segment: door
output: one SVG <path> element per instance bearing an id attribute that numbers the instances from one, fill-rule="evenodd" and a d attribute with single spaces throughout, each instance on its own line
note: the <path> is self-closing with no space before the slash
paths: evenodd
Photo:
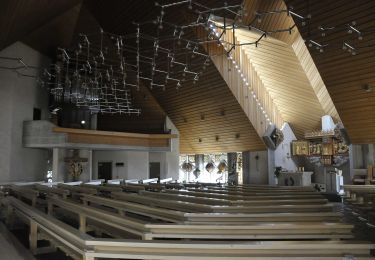
<path id="1" fill-rule="evenodd" d="M 149 164 L 149 168 L 150 178 L 158 178 L 160 181 L 160 162 L 150 162 Z"/>
<path id="2" fill-rule="evenodd" d="M 112 180 L 112 162 L 98 162 L 98 179 Z"/>

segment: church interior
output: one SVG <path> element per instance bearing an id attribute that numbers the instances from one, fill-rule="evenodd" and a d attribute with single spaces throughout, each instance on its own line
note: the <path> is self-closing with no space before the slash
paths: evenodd
<path id="1" fill-rule="evenodd" d="M 0 8 L 0 259 L 8 260 L 191 259 L 207 260 L 274 259 L 375 259 L 375 0 L 331 0 L 323 1 L 301 0 L 127 0 L 2 0 Z"/>

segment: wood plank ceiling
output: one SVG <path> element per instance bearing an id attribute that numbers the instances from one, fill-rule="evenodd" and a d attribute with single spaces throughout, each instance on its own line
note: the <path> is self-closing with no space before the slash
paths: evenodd
<path id="1" fill-rule="evenodd" d="M 16 41 L 23 39 L 26 35 L 49 22 L 66 11 L 72 8 L 81 2 L 82 0 L 47 1 L 31 1 L 9 0 L 2 0 L 0 4 L 0 30 L 1 34 L 0 41 L 0 50 Z"/>
<path id="2" fill-rule="evenodd" d="M 271 33 L 267 38 L 262 40 L 257 47 L 253 45 L 243 45 L 232 52 L 233 58 L 240 66 L 251 83 L 249 88 L 255 92 L 272 120 L 280 128 L 278 116 L 275 116 L 275 108 L 280 114 L 282 120 L 290 123 L 297 137 L 303 137 L 304 132 L 320 128 L 320 117 L 326 114 L 333 116 L 336 120 L 340 120 L 332 101 L 316 68 L 305 46 L 301 44 L 301 37 L 297 29 L 295 28 L 290 32 Z M 286 6 L 283 0 L 265 1 L 255 1 L 245 0 L 244 5 L 248 14 L 243 20 L 244 24 L 249 24 L 254 21 L 253 25 L 265 31 L 271 31 L 292 28 L 294 21 L 284 13 L 264 16 L 258 21 L 257 14 L 267 11 L 286 10 Z M 237 29 L 235 34 L 236 42 L 242 44 L 256 41 L 261 36 L 258 32 L 245 29 Z M 267 93 L 276 107 L 272 109 L 268 107 Z M 230 42 L 233 36 L 231 31 L 227 31 L 225 38 Z"/>
<path id="3" fill-rule="evenodd" d="M 285 121 L 289 121 L 298 135 L 302 135 L 303 131 L 318 128 L 321 114 L 327 113 L 339 119 L 338 115 L 332 102 L 331 97 L 350 136 L 354 143 L 375 143 L 375 137 L 375 72 L 370 68 L 375 62 L 374 48 L 360 48 L 358 55 L 353 56 L 341 49 L 342 41 L 348 39 L 356 46 L 375 45 L 375 37 L 373 32 L 364 33 L 364 39 L 360 42 L 354 39 L 354 35 L 336 31 L 323 38 L 317 30 L 319 25 L 345 25 L 355 20 L 360 30 L 374 30 L 375 21 L 371 16 L 375 10 L 375 2 L 362 0 L 358 1 L 341 0 L 337 1 L 311 1 L 308 6 L 305 1 L 289 0 L 285 2 L 294 7 L 294 11 L 303 15 L 311 14 L 312 18 L 309 25 L 304 27 L 297 23 L 298 28 L 304 38 L 308 37 L 335 46 L 322 53 L 311 51 L 309 56 L 297 30 L 292 31 L 291 36 L 287 33 L 276 33 L 271 35 L 278 40 L 261 41 L 260 48 L 245 47 L 244 51 L 276 105 Z M 138 101 L 153 102 L 144 107 L 149 110 L 157 109 L 161 118 L 166 112 L 180 131 L 181 145 L 180 150 L 184 153 L 193 153 L 254 150 L 265 149 L 264 145 L 238 102 L 215 67 L 210 66 L 196 85 L 185 83 L 178 92 L 172 86 L 164 92 L 155 89 L 151 93 L 141 92 Z M 109 0 L 105 1 L 95 0 L 72 0 L 52 5 L 47 1 L 41 1 L 31 6 L 24 1 L 7 1 L 1 2 L 0 24 L 3 34 L 0 44 L 0 49 L 17 40 L 22 40 L 41 49 L 51 48 L 37 40 L 61 27 L 61 32 L 52 35 L 57 39 L 61 39 L 60 34 L 72 39 L 77 33 L 95 30 L 101 27 L 107 31 L 120 34 L 131 33 L 135 31 L 132 21 L 149 20 L 154 19 L 160 10 L 147 0 L 133 1 Z M 243 19 L 245 24 L 253 20 L 255 11 L 266 11 L 286 8 L 283 0 L 266 1 L 256 0 L 245 0 L 244 4 L 249 15 Z M 259 25 L 263 30 L 286 28 L 294 23 L 289 16 L 281 15 L 262 19 Z M 65 19 L 73 26 L 76 21 L 75 33 L 60 26 Z M 244 32 L 237 35 L 239 41 L 245 41 L 252 33 Z M 119 124 L 117 119 L 104 121 L 104 125 Z M 177 10 L 172 14 L 179 19 L 187 18 Z M 374 90 L 366 92 L 362 87 L 367 84 L 374 87 Z M 63 40 L 58 40 L 52 45 L 66 44 Z M 82 1 L 78 19 L 77 12 Z M 261 53 L 261 46 L 267 51 Z M 316 73 L 318 68 L 322 78 Z M 301 70 L 307 74 L 302 76 Z"/>
<path id="4" fill-rule="evenodd" d="M 374 17 L 375 9 L 375 1 L 364 0 L 352 1 L 345 0 L 313 1 L 307 1 L 287 0 L 286 2 L 289 6 L 293 6 L 294 10 L 301 15 L 305 16 L 310 14 L 311 18 L 309 22 L 305 27 L 297 23 L 299 29 L 304 39 L 310 39 L 323 44 L 329 44 L 323 53 L 310 48 L 310 53 L 333 100 L 342 121 L 348 132 L 352 143 L 375 143 L 375 71 L 373 67 L 375 63 L 375 21 Z M 349 35 L 347 25 L 352 23 L 354 20 L 356 23 L 355 27 L 363 32 L 363 40 L 358 40 L 358 35 L 354 32 Z M 351 55 L 348 51 L 344 51 L 342 48 L 344 41 L 357 48 L 357 55 Z M 324 38 L 318 28 L 321 25 L 328 27 L 334 26 L 342 28 L 327 32 Z M 369 85 L 368 91 L 364 90 L 366 85 Z M 365 49 L 364 46 L 372 46 Z"/>
<path id="5" fill-rule="evenodd" d="M 263 85 L 277 107 L 285 121 L 290 123 L 294 131 L 297 136 L 303 136 L 304 132 L 320 127 L 320 118 L 325 114 L 302 67 L 291 46 L 279 40 L 269 37 L 261 41 L 259 47 L 251 46 L 242 46 L 248 61 L 254 68 L 263 83 Z M 253 42 L 259 38 L 258 34 L 251 31 L 238 29 L 235 33 L 239 43 Z"/>
<path id="6" fill-rule="evenodd" d="M 174 84 L 167 86 L 166 91 L 154 89 L 151 92 L 165 111 L 180 132 L 180 153 L 200 153 L 227 152 L 235 151 L 258 150 L 264 150 L 265 146 L 261 139 L 257 134 L 246 115 L 215 67 L 210 65 L 200 78 L 196 85 L 191 82 L 192 81 L 183 83 L 181 88 L 177 91 Z M 110 0 L 109 3 L 101 1 L 89 1 L 85 2 L 94 15 L 105 30 L 110 32 L 122 34 L 127 33 L 134 33 L 135 27 L 131 25 L 133 21 L 156 19 L 155 18 L 160 10 L 154 7 L 153 3 L 145 0 L 137 1 L 132 1 L 125 5 L 120 0 Z M 177 19 L 185 19 L 186 16 L 178 10 L 173 10 L 173 16 Z"/>

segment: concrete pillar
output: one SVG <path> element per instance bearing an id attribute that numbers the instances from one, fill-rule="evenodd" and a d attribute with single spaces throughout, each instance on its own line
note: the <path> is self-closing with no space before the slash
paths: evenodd
<path id="1" fill-rule="evenodd" d="M 275 176 L 274 178 L 275 164 L 275 151 L 270 149 L 268 149 L 267 159 L 268 161 L 268 184 L 271 185 L 276 185 Z"/>
<path id="2" fill-rule="evenodd" d="M 249 184 L 250 182 L 250 152 L 248 151 L 244 151 L 246 152 L 242 152 L 242 156 L 243 172 L 242 171 L 243 177 L 243 184 Z"/>
<path id="3" fill-rule="evenodd" d="M 228 183 L 238 184 L 237 166 L 237 153 L 235 152 L 233 153 L 229 153 L 227 154 L 228 162 Z"/>
<path id="4" fill-rule="evenodd" d="M 52 181 L 54 182 L 58 181 L 62 181 L 61 178 L 60 165 L 60 155 L 61 149 L 59 148 L 53 148 L 52 165 L 52 173 L 53 171 L 52 177 Z"/>
<path id="5" fill-rule="evenodd" d="M 90 121 L 90 129 L 93 130 L 97 130 L 97 114 L 91 114 Z"/>
<path id="6" fill-rule="evenodd" d="M 94 151 L 90 150 L 88 152 L 88 168 L 89 180 L 91 181 L 93 178 L 93 152 Z"/>
<path id="7" fill-rule="evenodd" d="M 366 166 L 370 165 L 374 166 L 375 165 L 374 146 L 373 144 L 369 144 L 368 147 L 367 161 L 367 165 L 364 166 Z"/>

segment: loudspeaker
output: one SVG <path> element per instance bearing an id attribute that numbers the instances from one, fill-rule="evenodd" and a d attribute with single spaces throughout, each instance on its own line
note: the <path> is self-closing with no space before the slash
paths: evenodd
<path id="1" fill-rule="evenodd" d="M 267 127 L 266 131 L 262 137 L 264 142 L 269 149 L 274 150 L 276 149 L 278 145 L 282 142 L 284 137 L 282 131 L 277 128 L 276 125 L 272 124 Z"/>

